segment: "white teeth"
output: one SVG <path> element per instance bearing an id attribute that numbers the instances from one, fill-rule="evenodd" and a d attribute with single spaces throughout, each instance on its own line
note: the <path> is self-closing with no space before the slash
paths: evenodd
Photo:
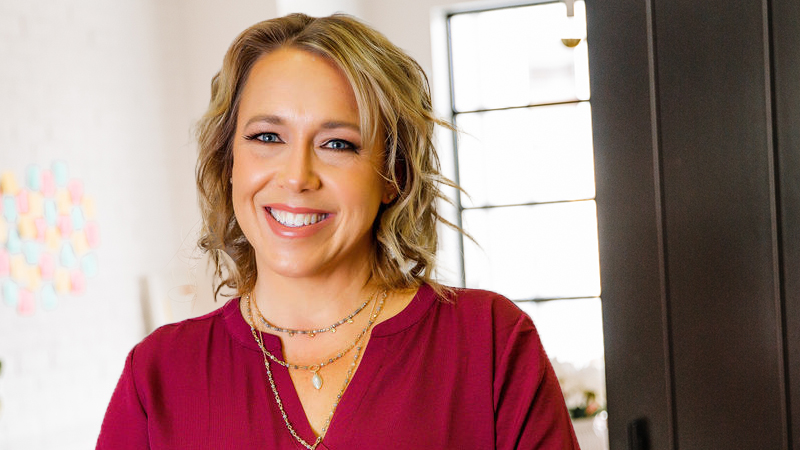
<path id="1" fill-rule="evenodd" d="M 296 214 L 285 211 L 268 208 L 270 214 L 280 223 L 285 226 L 292 227 L 297 227 L 314 224 L 326 218 L 328 214 Z"/>

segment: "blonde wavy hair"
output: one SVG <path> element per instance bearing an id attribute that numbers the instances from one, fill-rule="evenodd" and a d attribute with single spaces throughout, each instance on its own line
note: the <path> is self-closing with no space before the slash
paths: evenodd
<path id="1" fill-rule="evenodd" d="M 381 207 L 373 229 L 375 253 L 371 275 L 381 288 L 390 289 L 412 288 L 428 282 L 441 296 L 447 289 L 433 279 L 437 244 L 437 222 L 456 227 L 437 213 L 437 200 L 449 201 L 439 189 L 442 184 L 455 187 L 453 183 L 441 175 L 439 163 L 432 140 L 435 123 L 451 129 L 449 124 L 434 117 L 428 80 L 418 63 L 376 31 L 350 16 L 341 14 L 318 18 L 299 13 L 261 22 L 247 29 L 236 38 L 226 53 L 222 68 L 212 79 L 210 105 L 197 127 L 199 154 L 196 176 L 202 220 L 202 228 L 198 246 L 211 254 L 219 282 L 216 293 L 224 286 L 237 290 L 241 294 L 253 289 L 257 276 L 254 250 L 239 227 L 234 214 L 230 184 L 233 162 L 232 146 L 241 94 L 251 68 L 260 57 L 277 49 L 286 47 L 307 51 L 326 57 L 342 70 L 353 89 L 358 105 L 363 139 L 366 144 L 382 146 L 386 160 L 381 174 L 394 188 L 397 195 L 392 202 Z M 236 268 L 226 267 L 222 251 L 232 258 Z"/>

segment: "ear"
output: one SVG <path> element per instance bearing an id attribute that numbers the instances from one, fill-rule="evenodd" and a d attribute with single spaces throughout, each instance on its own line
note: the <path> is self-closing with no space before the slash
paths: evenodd
<path id="1" fill-rule="evenodd" d="M 385 183 L 384 192 L 382 198 L 382 204 L 388 204 L 395 200 L 397 196 L 397 192 L 394 186 L 391 183 L 387 182 Z"/>

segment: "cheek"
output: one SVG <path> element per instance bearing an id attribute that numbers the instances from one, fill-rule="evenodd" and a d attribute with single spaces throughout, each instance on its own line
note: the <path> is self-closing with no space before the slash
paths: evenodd
<path id="1" fill-rule="evenodd" d="M 246 195 L 259 188 L 263 183 L 267 176 L 267 172 L 257 160 L 246 152 L 234 152 L 234 156 L 231 179 L 232 187 L 235 199 L 237 195 Z"/>
<path id="2" fill-rule="evenodd" d="M 243 214 L 245 214 L 251 209 L 250 205 L 253 197 L 263 183 L 263 173 L 255 168 L 258 166 L 242 152 L 234 152 L 234 160 L 230 179 L 232 200 L 235 215 L 240 223 L 244 219 Z"/>
<path id="3" fill-rule="evenodd" d="M 239 188 L 237 183 L 233 183 L 231 191 L 232 203 L 234 215 L 237 222 L 241 225 L 247 222 L 247 218 L 244 213 L 246 207 L 244 203 L 245 199 Z"/>
<path id="4" fill-rule="evenodd" d="M 383 181 L 372 176 L 368 176 L 360 183 L 356 183 L 359 187 L 351 190 L 349 194 L 353 202 L 357 202 L 360 206 L 360 211 L 364 221 L 373 222 L 376 218 L 386 193 L 384 186 Z"/>
<path id="5" fill-rule="evenodd" d="M 248 159 L 247 154 L 234 148 L 233 153 L 232 176 L 231 181 L 234 185 L 241 184 L 241 180 L 248 178 L 248 167 L 252 166 L 251 162 L 246 160 Z"/>

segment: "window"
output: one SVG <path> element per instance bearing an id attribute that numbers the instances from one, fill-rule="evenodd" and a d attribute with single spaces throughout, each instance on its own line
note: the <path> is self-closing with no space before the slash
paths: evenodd
<path id="1" fill-rule="evenodd" d="M 448 114 L 460 133 L 454 141 L 453 176 L 469 195 L 457 194 L 455 219 L 478 243 L 462 238 L 456 250 L 462 285 L 492 290 L 511 298 L 532 317 L 558 375 L 584 448 L 608 448 L 603 429 L 605 413 L 599 419 L 578 419 L 605 405 L 602 327 L 589 84 L 588 47 L 585 37 L 585 4 L 575 1 L 573 17 L 568 17 L 566 4 L 559 1 L 471 11 L 445 12 L 450 97 Z M 597 437 L 581 436 L 580 421 Z"/>

